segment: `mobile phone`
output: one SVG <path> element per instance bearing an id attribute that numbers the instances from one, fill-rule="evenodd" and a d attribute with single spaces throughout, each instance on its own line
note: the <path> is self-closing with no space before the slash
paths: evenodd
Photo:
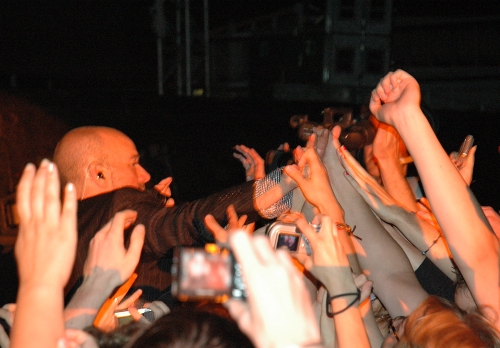
<path id="1" fill-rule="evenodd" d="M 295 224 L 277 221 L 269 225 L 266 230 L 266 234 L 269 238 L 272 246 L 276 249 L 286 250 L 292 253 L 298 253 L 310 255 L 312 254 L 312 249 L 307 238 L 303 235 Z"/>
<path id="2" fill-rule="evenodd" d="M 241 267 L 236 261 L 231 251 L 225 248 L 221 248 L 214 244 L 207 244 L 204 248 L 186 247 L 179 247 L 175 249 L 171 273 L 173 277 L 172 286 L 172 293 L 179 301 L 202 300 L 210 300 L 216 302 L 224 302 L 230 298 L 238 298 L 242 299 L 246 298 L 245 285 L 243 281 Z"/>
<path id="3" fill-rule="evenodd" d="M 455 164 L 458 169 L 460 169 L 464 167 L 467 162 L 468 157 L 470 149 L 472 148 L 474 141 L 474 139 L 472 135 L 467 135 L 462 144 L 458 152 L 458 156 L 457 160 Z"/>

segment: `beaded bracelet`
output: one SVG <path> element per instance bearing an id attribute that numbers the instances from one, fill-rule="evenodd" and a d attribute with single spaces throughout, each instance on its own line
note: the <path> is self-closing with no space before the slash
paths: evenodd
<path id="1" fill-rule="evenodd" d="M 425 256 L 430 249 L 434 246 L 441 237 L 442 236 L 442 232 L 441 232 L 438 237 L 434 240 L 427 250 L 423 251 L 422 254 L 423 255 Z"/>
<path id="2" fill-rule="evenodd" d="M 326 312 L 329 317 L 332 317 L 336 315 L 340 314 L 344 312 L 354 305 L 360 298 L 360 291 L 361 290 L 357 289 L 357 292 L 338 294 L 340 295 L 329 296 L 329 295 L 328 291 L 327 293 Z M 332 312 L 331 307 L 331 301 L 337 298 L 343 297 L 347 297 L 345 296 L 355 296 L 354 300 L 350 303 L 344 308 L 343 309 L 336 312 Z"/>

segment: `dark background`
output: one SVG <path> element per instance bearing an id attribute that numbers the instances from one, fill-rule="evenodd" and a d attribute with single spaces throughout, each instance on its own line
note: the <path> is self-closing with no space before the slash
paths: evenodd
<path id="1" fill-rule="evenodd" d="M 68 129 L 82 125 L 108 125 L 122 130 L 135 141 L 154 183 L 167 176 L 173 176 L 173 194 L 177 201 L 196 199 L 245 180 L 244 169 L 232 155 L 232 147 L 238 143 L 253 147 L 262 155 L 286 141 L 293 146 L 300 144 L 296 130 L 291 129 L 288 122 L 293 114 L 306 114 L 319 121 L 321 112 L 325 107 L 346 105 L 323 97 L 305 98 L 296 93 L 286 98 L 275 98 L 274 85 L 299 82 L 312 88 L 321 84 L 322 51 L 308 55 L 300 69 L 293 64 L 302 47 L 321 40 L 326 1 L 209 1 L 212 43 L 215 47 L 226 39 L 216 35 L 235 23 L 240 23 L 288 9 L 296 3 L 302 3 L 308 16 L 311 30 L 298 38 L 269 33 L 252 36 L 248 60 L 238 68 L 249 76 L 245 90 L 241 93 L 234 80 L 221 80 L 221 72 L 216 68 L 227 57 L 219 53 L 211 62 L 216 80 L 211 97 L 178 95 L 175 80 L 174 51 L 175 1 L 165 1 L 165 15 L 168 25 L 165 46 L 166 65 L 165 94 L 158 96 L 156 74 L 157 63 L 156 37 L 152 27 L 152 0 L 98 1 L 23 1 L 5 0 L 0 3 L 0 131 L 2 138 L 2 155 L 9 160 L 9 184 L 1 191 L 4 196 L 11 194 L 24 164 L 29 161 L 38 163 L 41 158 L 50 156 L 57 140 Z M 481 204 L 500 209 L 499 168 L 499 104 L 500 48 L 498 43 L 500 20 L 499 6 L 493 1 L 456 2 L 451 0 L 419 1 L 394 0 L 392 4 L 392 20 L 390 69 L 402 68 L 413 74 L 422 85 L 423 100 L 429 117 L 446 151 L 456 151 L 466 134 L 474 134 L 478 147 L 474 179 L 471 187 Z M 5 275 L 1 275 L 0 300 L 14 301 L 15 286 L 2 281 L 16 273 L 10 260 L 0 261 Z M 191 1 L 193 33 L 200 33 L 203 14 L 202 1 Z M 203 75 L 194 70 L 193 88 L 203 88 Z M 359 107 L 359 102 L 368 100 L 369 92 L 362 88 L 356 103 L 347 106 Z M 446 83 L 457 87 L 451 96 Z M 270 51 L 268 56 L 263 55 L 265 47 Z"/>

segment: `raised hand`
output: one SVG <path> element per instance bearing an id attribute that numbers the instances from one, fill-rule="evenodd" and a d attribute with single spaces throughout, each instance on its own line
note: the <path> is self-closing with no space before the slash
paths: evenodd
<path id="1" fill-rule="evenodd" d="M 394 117 L 400 117 L 404 118 L 407 113 L 408 108 L 413 108 L 420 109 L 420 103 L 421 97 L 419 84 L 413 77 L 403 70 L 397 70 L 388 74 L 382 78 L 376 87 L 372 92 L 369 106 L 370 110 L 377 119 L 383 122 L 394 126 Z"/>
<path id="2" fill-rule="evenodd" d="M 235 230 L 242 229 L 249 233 L 253 233 L 255 224 L 253 223 L 246 225 L 245 224 L 247 218 L 246 214 L 238 217 L 233 205 L 229 205 L 226 211 L 226 215 L 228 219 L 228 224 L 226 228 L 221 227 L 212 215 L 208 214 L 205 218 L 204 221 L 208 229 L 212 232 L 217 243 L 225 245 L 228 241 L 228 239 L 230 232 Z"/>
<path id="3" fill-rule="evenodd" d="M 236 231 L 231 235 L 230 244 L 238 262 L 241 266 L 248 293 L 247 301 L 229 300 L 226 304 L 232 317 L 236 320 L 241 330 L 246 333 L 257 347 L 275 347 L 298 346 L 321 347 L 320 334 L 309 296 L 304 284 L 303 278 L 293 264 L 288 252 L 272 249 L 268 237 L 258 236 L 253 238 L 243 231 Z"/>
<path id="4" fill-rule="evenodd" d="M 265 165 L 264 161 L 260 155 L 253 148 L 249 148 L 244 145 L 236 145 L 235 148 L 236 152 L 233 153 L 233 157 L 239 159 L 243 166 L 245 170 L 246 176 L 246 181 L 255 180 L 259 180 L 265 176 Z"/>
<path id="5" fill-rule="evenodd" d="M 16 318 L 11 333 L 11 347 L 34 347 L 55 346 L 64 333 L 63 306 L 63 290 L 69 278 L 73 265 L 76 252 L 77 237 L 76 214 L 77 208 L 76 191 L 71 183 L 64 188 L 64 201 L 61 205 L 59 176 L 55 165 L 44 158 L 37 172 L 34 164 L 28 164 L 25 168 L 17 189 L 17 206 L 20 223 L 15 249 L 19 276 L 19 287 L 17 298 Z M 33 318 L 44 318 L 39 321 L 33 321 Z"/>
<path id="6" fill-rule="evenodd" d="M 324 213 L 331 208 L 332 204 L 338 205 L 330 185 L 330 183 L 327 172 L 314 148 L 308 148 L 299 161 L 298 166 L 292 165 L 285 167 L 285 171 L 298 185 L 306 199 L 323 213 Z M 303 170 L 307 165 L 309 174 L 307 176 L 303 174 L 304 170 Z"/>
<path id="7" fill-rule="evenodd" d="M 132 225 L 138 214 L 134 211 L 126 210 L 117 213 L 104 227 L 99 230 L 90 242 L 89 251 L 84 267 L 84 276 L 88 276 L 94 272 L 101 271 L 110 271 L 119 275 L 116 286 L 120 285 L 131 276 L 138 264 L 144 241 L 145 233 L 144 225 L 137 225 L 132 232 L 130 239 L 130 247 L 126 249 L 124 243 L 124 230 Z"/>
<path id="8" fill-rule="evenodd" d="M 64 287 L 70 276 L 76 252 L 77 233 L 76 222 L 76 211 L 77 207 L 74 186 L 70 184 L 65 189 L 65 198 L 61 208 L 59 177 L 56 166 L 47 160 L 43 160 L 37 172 L 33 164 L 26 165 L 17 190 L 17 203 L 20 225 L 15 250 L 21 286 L 25 284 L 36 285 L 55 285 Z"/>

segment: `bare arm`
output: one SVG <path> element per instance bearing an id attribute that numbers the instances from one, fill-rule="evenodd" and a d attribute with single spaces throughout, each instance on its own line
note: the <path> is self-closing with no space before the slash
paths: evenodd
<path id="1" fill-rule="evenodd" d="M 356 249 L 361 267 L 370 280 L 374 281 L 374 290 L 392 317 L 407 315 L 417 307 L 428 295 L 422 288 L 416 278 L 411 265 L 404 252 L 379 222 L 364 200 L 345 178 L 344 169 L 338 157 L 336 149 L 341 147 L 338 138 L 340 130 L 337 126 L 332 132 L 323 162 L 327 170 L 335 196 L 344 210 L 346 223 L 352 226 L 356 226 L 355 234 L 363 239 L 351 238 Z"/>
<path id="2" fill-rule="evenodd" d="M 393 126 L 398 130 L 415 162 L 427 196 L 433 211 L 446 237 L 453 257 L 478 305 L 489 306 L 495 310 L 498 316 L 500 308 L 500 289 L 498 285 L 500 280 L 499 253 L 499 241 L 492 232 L 480 205 L 464 180 L 443 149 L 420 107 L 420 89 L 416 80 L 404 71 L 400 70 L 387 74 L 372 92 L 370 107 L 373 114 L 380 120 Z M 496 319 L 495 325 L 500 328 L 500 320 Z"/>
<path id="3" fill-rule="evenodd" d="M 20 281 L 17 297 L 17 307 L 11 334 L 11 347 L 55 347 L 64 336 L 63 305 L 63 289 L 70 275 L 76 252 L 77 229 L 76 224 L 76 195 L 74 187 L 70 183 L 65 189 L 65 199 L 61 205 L 59 179 L 56 166 L 44 159 L 38 170 L 31 163 L 26 166 L 17 189 L 17 197 L 20 226 L 15 249 Z"/>
<path id="4" fill-rule="evenodd" d="M 373 155 L 375 156 L 377 165 L 379 168 L 383 185 L 387 192 L 398 202 L 410 211 L 417 212 L 416 199 L 408 182 L 405 177 L 405 168 L 406 164 L 401 164 L 400 159 L 400 148 L 402 140 L 396 130 L 391 126 L 381 123 L 374 138 L 373 147 Z"/>
<path id="5" fill-rule="evenodd" d="M 450 279 L 455 280 L 455 275 L 453 268 L 453 264 L 450 258 L 449 252 L 445 237 L 441 237 L 441 230 L 429 224 L 418 215 L 403 207 L 387 193 L 385 189 L 376 182 L 347 151 L 340 149 L 343 155 L 341 158 L 342 164 L 349 174 L 346 178 L 370 206 L 373 211 L 384 221 L 395 226 L 411 243 L 410 248 L 418 248 L 418 254 L 422 259 L 424 254 L 441 269 Z M 404 246 L 403 241 L 398 241 L 396 236 L 392 235 L 404 249 L 406 254 L 410 254 Z M 420 258 L 419 266 L 422 261 Z"/>

